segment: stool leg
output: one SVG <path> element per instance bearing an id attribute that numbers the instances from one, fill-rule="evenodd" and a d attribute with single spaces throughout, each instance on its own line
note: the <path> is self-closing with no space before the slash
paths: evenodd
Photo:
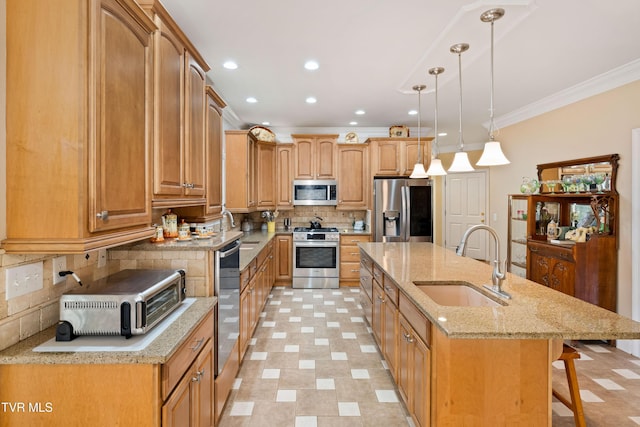
<path id="1" fill-rule="evenodd" d="M 573 359 L 565 360 L 564 361 L 565 368 L 572 405 L 572 409 L 574 414 L 575 425 L 579 427 L 586 427 L 583 408 L 578 385 L 577 376 Z"/>

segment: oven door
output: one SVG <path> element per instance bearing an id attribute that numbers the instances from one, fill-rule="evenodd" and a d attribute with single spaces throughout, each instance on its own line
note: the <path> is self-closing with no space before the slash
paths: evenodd
<path id="1" fill-rule="evenodd" d="M 335 241 L 294 241 L 293 266 L 293 287 L 333 287 L 338 283 L 339 275 L 339 242 Z"/>

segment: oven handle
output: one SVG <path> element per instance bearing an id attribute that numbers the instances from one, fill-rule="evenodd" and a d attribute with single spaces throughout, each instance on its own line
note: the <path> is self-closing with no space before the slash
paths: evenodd
<path id="1" fill-rule="evenodd" d="M 240 249 L 241 243 L 239 239 L 234 242 L 234 246 L 230 249 L 226 251 L 219 251 L 219 254 L 220 258 L 225 258 L 239 251 Z"/>
<path id="2" fill-rule="evenodd" d="M 316 240 L 311 242 L 307 241 L 294 241 L 294 246 L 303 247 L 338 247 L 339 243 L 337 242 L 328 241 L 322 240 Z"/>

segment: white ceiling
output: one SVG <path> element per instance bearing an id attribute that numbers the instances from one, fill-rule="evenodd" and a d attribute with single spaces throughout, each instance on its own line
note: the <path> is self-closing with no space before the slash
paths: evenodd
<path id="1" fill-rule="evenodd" d="M 499 119 L 570 88 L 598 78 L 606 81 L 609 71 L 638 63 L 640 56 L 640 0 L 507 0 L 497 3 L 480 0 L 241 0 L 160 0 L 211 66 L 208 76 L 215 89 L 228 104 L 227 114 L 237 127 L 248 127 L 268 121 L 280 140 L 286 139 L 288 132 L 302 129 L 327 128 L 341 132 L 354 131 L 362 136 L 378 136 L 392 125 L 417 126 L 417 116 L 408 116 L 408 110 L 417 109 L 418 99 L 411 86 L 421 83 L 428 85 L 421 98 L 423 135 L 433 135 L 434 111 L 434 78 L 426 72 L 430 67 L 441 66 L 447 70 L 438 78 L 439 130 L 449 132 L 439 140 L 444 151 L 457 148 L 459 114 L 458 57 L 448 50 L 453 43 L 470 43 L 470 49 L 462 55 L 463 121 L 465 147 L 474 147 L 486 140 L 490 93 L 490 24 L 481 22 L 479 14 L 493 7 L 504 7 L 506 16 L 495 22 L 494 74 L 495 78 L 495 117 Z M 302 66 L 309 59 L 317 59 L 321 68 L 311 73 Z M 221 65 L 230 58 L 240 66 L 231 72 Z M 305 104 L 307 96 L 317 97 L 317 104 Z M 251 105 L 244 100 L 251 95 L 259 101 Z M 365 116 L 355 116 L 356 109 L 366 110 Z M 349 126 L 354 119 L 359 125 Z"/>

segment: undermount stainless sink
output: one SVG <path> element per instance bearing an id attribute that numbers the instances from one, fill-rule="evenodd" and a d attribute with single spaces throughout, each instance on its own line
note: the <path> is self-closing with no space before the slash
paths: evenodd
<path id="1" fill-rule="evenodd" d="M 250 250 L 255 249 L 260 242 L 256 241 L 241 241 L 240 251 L 241 250 Z"/>
<path id="2" fill-rule="evenodd" d="M 471 285 L 465 282 L 414 282 L 415 285 L 438 305 L 449 306 L 489 307 L 494 307 L 507 304 L 503 302 L 495 300 L 472 287 Z"/>

